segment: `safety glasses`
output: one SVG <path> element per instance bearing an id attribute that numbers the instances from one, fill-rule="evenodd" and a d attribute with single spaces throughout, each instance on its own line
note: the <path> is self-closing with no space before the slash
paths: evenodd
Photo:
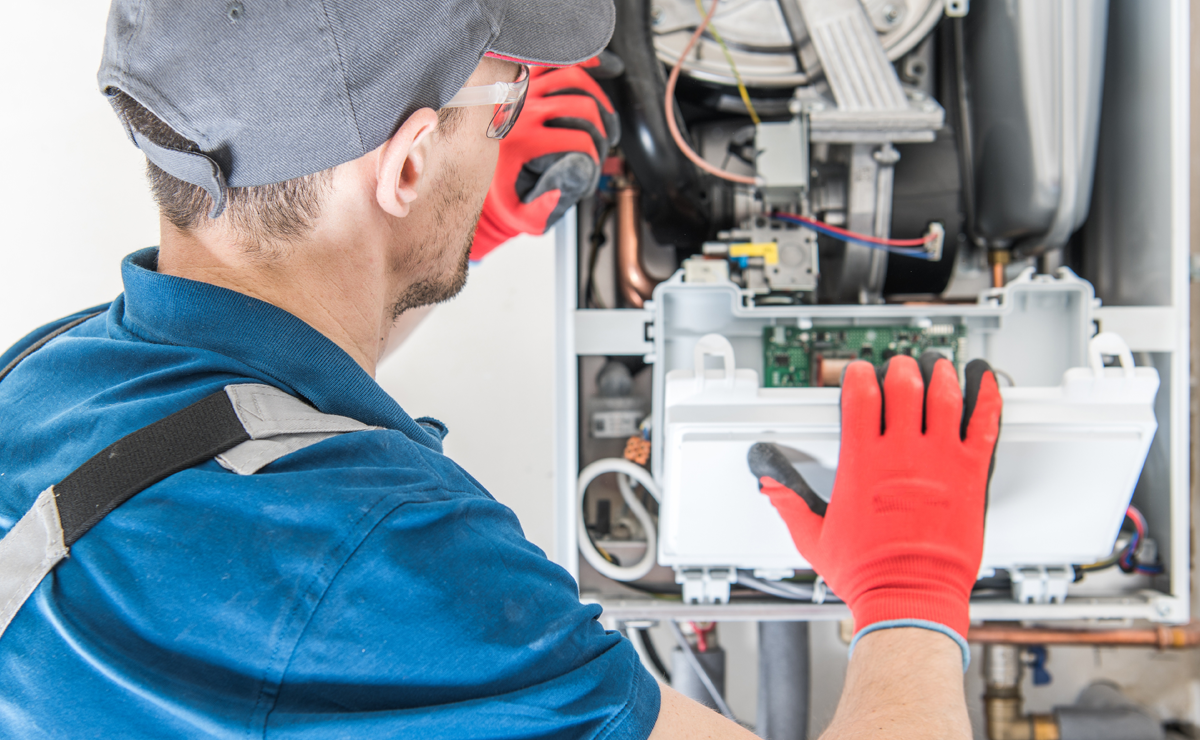
<path id="1" fill-rule="evenodd" d="M 510 131 L 521 113 L 527 92 L 530 74 L 528 66 L 521 64 L 518 80 L 511 82 L 498 82 L 490 85 L 463 87 L 442 107 L 451 108 L 496 105 L 486 136 L 495 139 L 503 139 Z"/>

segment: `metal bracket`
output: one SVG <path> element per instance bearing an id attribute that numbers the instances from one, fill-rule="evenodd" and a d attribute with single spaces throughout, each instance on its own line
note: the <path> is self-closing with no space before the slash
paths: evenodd
<path id="1" fill-rule="evenodd" d="M 1186 621 L 1188 614 L 1188 605 L 1179 598 L 1154 592 L 1148 592 L 1146 597 L 1154 610 L 1153 621 L 1159 621 L 1171 623 L 1181 623 Z"/>
<path id="2" fill-rule="evenodd" d="M 732 567 L 680 567 L 676 566 L 676 583 L 683 585 L 683 600 L 685 604 L 723 604 L 729 601 L 731 586 L 737 582 L 737 570 Z"/>
<path id="3" fill-rule="evenodd" d="M 652 334 L 648 334 L 647 326 L 654 323 L 654 312 L 648 308 L 638 309 L 583 309 L 573 311 L 575 344 L 575 354 L 580 355 L 642 355 L 653 351 Z"/>
<path id="4" fill-rule="evenodd" d="M 809 116 L 809 138 L 815 142 L 848 143 L 873 143 L 909 141 L 933 141 L 937 130 L 943 125 L 945 113 L 941 106 L 918 91 L 904 89 L 876 31 L 861 3 L 856 0 L 798 0 L 803 19 L 828 83 L 832 99 L 810 87 L 797 88 L 796 98 Z"/>

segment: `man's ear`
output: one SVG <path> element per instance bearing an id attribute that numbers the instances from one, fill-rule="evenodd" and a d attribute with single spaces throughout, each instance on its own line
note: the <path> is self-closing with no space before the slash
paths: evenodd
<path id="1" fill-rule="evenodd" d="M 436 112 L 429 108 L 422 108 L 410 115 L 391 138 L 381 148 L 377 165 L 377 202 L 384 211 L 396 217 L 404 217 L 408 215 L 412 203 L 418 196 L 418 185 L 426 174 L 429 152 L 429 137 L 436 128 L 438 121 Z"/>

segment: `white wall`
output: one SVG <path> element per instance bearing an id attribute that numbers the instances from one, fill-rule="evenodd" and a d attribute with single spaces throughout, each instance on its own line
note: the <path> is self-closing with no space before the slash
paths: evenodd
<path id="1" fill-rule="evenodd" d="M 54 11 L 39 3 L 8 3 L 5 7 L 5 42 L 0 45 L 0 68 L 7 69 L 4 110 L 0 116 L 0 138 L 5 144 L 0 200 L 0 344 L 6 348 L 34 327 L 75 310 L 111 300 L 120 290 L 119 263 L 122 255 L 157 242 L 157 215 L 142 176 L 144 158 L 129 142 L 106 100 L 98 92 L 96 80 L 103 40 L 108 2 L 72 2 L 70 11 Z"/>
<path id="2" fill-rule="evenodd" d="M 121 290 L 119 263 L 125 254 L 158 243 L 158 218 L 143 175 L 144 158 L 129 141 L 96 84 L 108 7 L 106 0 L 69 2 L 70 10 L 50 10 L 40 3 L 8 3 L 5 8 L 6 39 L 0 46 L 0 67 L 7 70 L 5 105 L 0 114 L 0 140 L 5 142 L 0 198 L 0 347 L 6 348 L 35 327 L 83 308 L 112 300 Z M 553 549 L 552 510 L 552 238 L 517 240 L 472 269 L 467 290 L 456 300 L 438 309 L 380 369 L 380 381 L 412 414 L 436 416 L 451 426 L 446 451 L 517 512 L 530 538 L 548 552 Z"/>

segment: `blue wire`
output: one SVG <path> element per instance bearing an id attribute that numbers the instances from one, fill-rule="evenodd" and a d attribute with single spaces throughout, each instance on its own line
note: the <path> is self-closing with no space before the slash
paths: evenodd
<path id="1" fill-rule="evenodd" d="M 869 248 L 881 250 L 900 255 L 919 259 L 930 260 L 931 256 L 918 248 L 906 248 L 883 245 L 850 236 L 815 224 L 779 214 L 771 216 L 778 220 L 799 225 L 817 232 L 825 234 L 841 241 L 856 243 Z"/>
<path id="2" fill-rule="evenodd" d="M 1129 571 L 1134 569 L 1132 558 L 1138 546 L 1140 538 L 1135 528 L 1135 530 L 1130 541 L 1120 559 L 1123 570 Z"/>
<path id="3" fill-rule="evenodd" d="M 1140 537 L 1135 530 L 1129 544 L 1120 559 L 1123 568 L 1130 572 L 1134 571 L 1147 574 L 1155 575 L 1165 573 L 1164 566 L 1149 566 L 1139 563 L 1135 565 L 1133 559 L 1140 541 Z"/>

